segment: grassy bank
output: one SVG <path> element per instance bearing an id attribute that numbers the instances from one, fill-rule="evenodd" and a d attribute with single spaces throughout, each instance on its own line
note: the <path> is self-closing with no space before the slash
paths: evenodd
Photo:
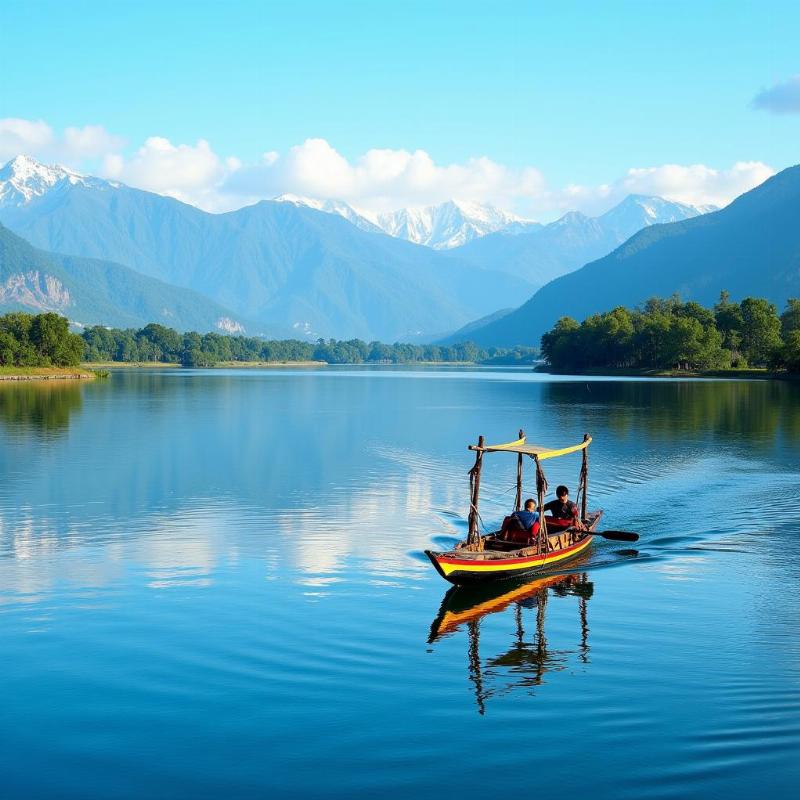
<path id="1" fill-rule="evenodd" d="M 98 361 L 94 362 L 82 362 L 82 367 L 89 369 L 129 368 L 177 368 L 181 367 L 181 363 L 175 362 L 138 361 L 134 362 L 108 361 Z"/>
<path id="2" fill-rule="evenodd" d="M 328 366 L 327 362 L 321 361 L 222 361 L 216 363 L 213 368 L 240 368 L 244 369 L 253 368 L 270 368 L 293 367 L 315 367 Z"/>
<path id="3" fill-rule="evenodd" d="M 202 369 L 211 368 L 240 369 L 302 367 L 314 368 L 332 366 L 328 362 L 320 360 L 288 360 L 286 361 L 223 361 L 217 362 L 211 367 L 193 367 Z M 88 369 L 137 368 L 181 368 L 182 364 L 175 362 L 133 362 L 95 361 L 93 362 L 84 362 L 83 366 Z M 335 364 L 335 366 L 451 366 L 457 367 L 474 366 L 481 362 L 453 361 L 414 361 L 397 363 L 389 362 L 356 362 Z"/>
<path id="4" fill-rule="evenodd" d="M 86 367 L 34 367 L 0 366 L 0 381 L 54 380 L 71 379 L 94 379 L 97 375 Z"/>
<path id="5" fill-rule="evenodd" d="M 793 377 L 783 371 L 776 372 L 761 368 L 749 368 L 741 369 L 737 368 L 702 370 L 667 370 L 636 368 L 595 368 L 576 371 L 559 371 L 543 365 L 534 370 L 538 372 L 561 375 L 575 375 L 616 377 L 620 376 L 666 378 L 681 378 L 704 377 L 754 379 L 784 379 Z"/>

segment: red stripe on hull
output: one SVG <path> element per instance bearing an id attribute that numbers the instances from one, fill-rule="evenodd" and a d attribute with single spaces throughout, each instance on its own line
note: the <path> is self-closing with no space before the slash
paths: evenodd
<path id="1" fill-rule="evenodd" d="M 507 559 L 459 559 L 443 556 L 437 554 L 438 561 L 452 565 L 471 566 L 475 566 L 476 564 L 489 563 L 493 565 L 503 565 L 526 564 L 542 558 L 542 555 L 533 555 L 521 558 Z M 544 556 L 544 560 L 541 565 L 544 565 L 548 559 L 571 552 L 586 544 L 587 540 L 590 536 L 583 539 L 567 548 L 556 551 L 552 551 Z"/>

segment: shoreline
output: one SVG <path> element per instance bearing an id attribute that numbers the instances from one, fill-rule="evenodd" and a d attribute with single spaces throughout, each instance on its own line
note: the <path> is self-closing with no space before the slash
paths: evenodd
<path id="1" fill-rule="evenodd" d="M 95 373 L 87 369 L 62 367 L 0 367 L 0 381 L 12 382 L 31 381 L 74 380 L 92 380 L 98 377 Z"/>
<path id="2" fill-rule="evenodd" d="M 670 370 L 642 368 L 596 368 L 578 371 L 562 371 L 551 369 L 537 368 L 533 371 L 543 374 L 603 377 L 641 377 L 670 379 L 693 378 L 733 378 L 761 380 L 796 380 L 798 376 L 790 374 L 784 371 L 772 372 L 764 368 L 693 370 Z"/>
<path id="3" fill-rule="evenodd" d="M 124 368 L 132 369 L 133 368 L 181 368 L 181 364 L 177 362 L 129 362 L 99 361 L 101 362 L 81 362 L 82 367 L 90 370 L 95 369 Z"/>
<path id="4" fill-rule="evenodd" d="M 515 365 L 484 365 L 479 362 L 427 361 L 391 362 L 351 362 L 334 364 L 324 361 L 310 360 L 308 361 L 222 361 L 208 367 L 185 367 L 178 362 L 118 362 L 112 361 L 90 362 L 82 362 L 82 366 L 88 369 L 162 369 L 166 368 L 189 369 L 227 369 L 288 368 L 307 367 L 311 368 L 324 367 L 372 367 L 376 366 L 385 367 L 408 366 L 453 366 L 457 367 L 472 366 L 517 366 Z"/>

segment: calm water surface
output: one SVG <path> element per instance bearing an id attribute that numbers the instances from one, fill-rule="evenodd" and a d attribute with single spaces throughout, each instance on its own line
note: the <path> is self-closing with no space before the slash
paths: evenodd
<path id="1" fill-rule="evenodd" d="M 592 798 L 794 797 L 800 767 L 800 384 L 765 382 L 568 380 L 515 371 L 323 370 L 118 372 L 90 385 L 0 385 L 0 792 L 3 798 L 433 797 L 552 796 L 591 792 Z M 637 547 L 604 541 L 559 580 L 509 584 L 489 593 L 450 592 L 421 554 L 426 547 L 446 547 L 464 535 L 470 441 L 513 439 L 519 426 L 544 445 L 571 443 L 592 433 L 590 506 L 605 508 L 607 527 L 640 531 Z M 503 516 L 513 499 L 514 458 L 486 460 L 482 513 L 487 526 Z M 548 463 L 550 483 L 576 484 L 578 457 Z"/>

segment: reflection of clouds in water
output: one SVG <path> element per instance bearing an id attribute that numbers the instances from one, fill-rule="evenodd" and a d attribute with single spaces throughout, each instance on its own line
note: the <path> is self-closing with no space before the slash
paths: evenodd
<path id="1" fill-rule="evenodd" d="M 410 558 L 407 552 L 430 547 L 432 537 L 445 525 L 432 511 L 435 497 L 439 503 L 451 501 L 453 493 L 447 484 L 438 484 L 436 470 L 428 471 L 429 461 L 411 456 L 401 461 L 410 469 L 406 476 L 386 475 L 381 477 L 379 485 L 355 489 L 334 497 L 324 507 L 279 513 L 275 522 L 283 535 L 294 542 L 291 552 L 292 563 L 304 574 L 322 576 L 342 571 L 346 562 L 354 558 L 360 560 L 369 574 L 387 577 L 418 577 L 427 572 L 426 566 Z"/>
<path id="2" fill-rule="evenodd" d="M 206 586 L 211 584 L 211 576 L 225 547 L 226 529 L 230 515 L 223 509 L 213 506 L 204 506 L 199 508 L 195 507 L 175 513 L 157 515 L 150 518 L 148 535 L 138 538 L 131 543 L 129 554 L 132 561 L 142 566 L 150 579 L 148 585 L 154 588 L 161 588 L 178 585 Z"/>
<path id="3" fill-rule="evenodd" d="M 148 579 L 147 585 L 152 588 L 210 585 L 212 573 L 223 559 L 228 563 L 235 563 L 240 555 L 233 539 L 242 515 L 221 504 L 204 504 L 167 514 L 162 512 L 142 517 L 132 526 L 129 520 L 123 529 L 98 522 L 99 541 L 86 540 L 84 532 L 44 516 L 34 516 L 30 509 L 19 509 L 13 521 L 0 517 L 0 553 L 9 557 L 0 558 L 0 602 L 38 602 L 58 584 L 64 584 L 72 590 L 108 586 L 120 577 L 128 564 L 140 568 Z"/>
<path id="4" fill-rule="evenodd" d="M 46 592 L 59 582 L 69 586 L 90 589 L 108 585 L 122 571 L 117 558 L 95 555 L 88 557 L 64 550 L 64 542 L 69 543 L 77 534 L 71 529 L 60 532 L 55 521 L 35 515 L 30 507 L 24 507 L 16 510 L 13 522 L 0 516 L 0 557 L 0 573 L 0 604 L 11 602 L 39 602 Z"/>
<path id="5" fill-rule="evenodd" d="M 450 463 L 408 450 L 380 448 L 376 455 L 394 465 L 393 470 L 376 470 L 366 484 L 334 487 L 311 498 L 315 505 L 296 508 L 264 509 L 221 500 L 195 499 L 172 511 L 160 510 L 121 520 L 100 515 L 78 524 L 72 522 L 70 509 L 53 507 L 53 515 L 34 515 L 32 508 L 8 511 L 0 520 L 0 557 L 0 575 L 7 591 L 30 596 L 50 590 L 59 580 L 82 586 L 106 585 L 118 578 L 125 564 L 142 573 L 147 586 L 156 589 L 180 586 L 210 586 L 215 572 L 237 562 L 243 555 L 262 562 L 265 580 L 282 579 L 287 572 L 299 584 L 324 590 L 343 580 L 334 576 L 347 570 L 355 562 L 359 580 L 392 582 L 396 579 L 420 579 L 429 573 L 427 564 L 408 556 L 430 546 L 437 535 L 458 533 L 451 522 L 439 516 L 442 509 L 466 510 L 467 468 L 454 470 Z"/>
<path id="6" fill-rule="evenodd" d="M 47 518 L 35 517 L 30 507 L 23 507 L 17 510 L 16 519 L 13 523 L 0 518 L 0 554 L 9 553 L 17 560 L 22 561 L 27 559 L 44 557 L 56 551 L 59 543 L 56 526 Z"/>
<path id="7" fill-rule="evenodd" d="M 263 562 L 265 579 L 280 579 L 283 572 L 300 570 L 299 584 L 323 590 L 344 579 L 335 577 L 354 558 L 369 575 L 380 578 L 419 578 L 427 572 L 426 566 L 408 556 L 408 551 L 428 547 L 434 535 L 448 529 L 432 511 L 435 496 L 439 505 L 455 500 L 453 477 L 424 472 L 428 459 L 411 457 L 409 474 L 376 476 L 374 485 L 349 489 L 341 486 L 317 498 L 323 503 L 313 508 L 270 510 L 243 508 L 237 503 L 194 501 L 172 512 L 159 511 L 125 520 L 96 517 L 90 523 L 72 524 L 68 509 L 54 509 L 53 516 L 34 513 L 31 507 L 0 515 L 0 557 L 0 577 L 6 600 L 41 599 L 59 583 L 82 588 L 110 585 L 127 567 L 143 573 L 147 587 L 158 589 L 180 586 L 211 586 L 215 571 L 238 562 L 244 553 Z"/>

